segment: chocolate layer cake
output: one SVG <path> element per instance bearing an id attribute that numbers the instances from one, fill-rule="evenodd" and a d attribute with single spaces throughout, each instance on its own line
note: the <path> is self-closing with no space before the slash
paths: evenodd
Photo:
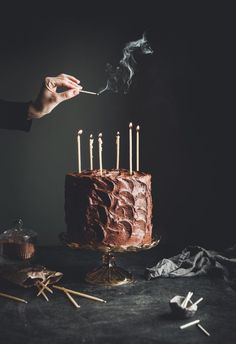
<path id="1" fill-rule="evenodd" d="M 127 170 L 103 170 L 103 175 L 101 176 L 99 169 L 80 173 L 70 173 L 66 175 L 65 184 L 65 219 L 67 226 L 67 234 L 70 241 L 83 245 L 121 247 L 128 247 L 132 246 L 137 247 L 150 244 L 152 240 L 152 207 L 151 184 L 151 175 L 140 172 L 134 172 L 131 176 Z"/>

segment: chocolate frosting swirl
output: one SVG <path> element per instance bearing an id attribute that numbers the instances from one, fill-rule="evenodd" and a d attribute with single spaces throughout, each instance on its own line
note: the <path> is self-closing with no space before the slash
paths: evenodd
<path id="1" fill-rule="evenodd" d="M 70 173 L 66 175 L 65 184 L 65 221 L 67 225 L 67 233 L 70 240 L 81 244 L 102 245 L 110 247 L 119 247 L 140 246 L 150 244 L 152 239 L 152 207 L 151 184 L 151 175 L 140 172 L 134 172 L 131 176 L 127 170 L 103 170 L 102 176 L 99 169 L 80 173 Z"/>

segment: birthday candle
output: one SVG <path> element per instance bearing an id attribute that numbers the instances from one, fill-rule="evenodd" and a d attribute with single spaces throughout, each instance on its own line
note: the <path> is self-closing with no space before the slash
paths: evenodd
<path id="1" fill-rule="evenodd" d="M 139 135 L 140 127 L 139 124 L 136 128 L 136 170 L 139 171 L 140 153 L 139 154 L 140 147 L 138 146 L 140 146 L 139 142 L 140 144 Z"/>
<path id="2" fill-rule="evenodd" d="M 90 155 L 90 170 L 93 170 L 93 143 L 94 141 L 93 136 L 91 133 L 89 141 Z"/>
<path id="3" fill-rule="evenodd" d="M 133 170 L 132 165 L 132 129 L 133 125 L 131 122 L 129 125 L 129 170 L 131 175 L 132 173 L 132 168 Z"/>
<path id="4" fill-rule="evenodd" d="M 83 134 L 83 130 L 79 130 L 78 133 L 77 138 L 78 154 L 78 172 L 81 173 L 81 137 L 80 139 L 82 132 Z"/>
<path id="5" fill-rule="evenodd" d="M 116 168 L 118 171 L 119 167 L 120 153 L 120 134 L 121 133 L 117 132 L 116 139 Z"/>
<path id="6" fill-rule="evenodd" d="M 103 170 L 102 159 L 102 143 L 103 145 L 102 137 L 102 133 L 99 133 L 98 139 L 99 147 L 99 162 L 100 174 L 102 175 Z"/>

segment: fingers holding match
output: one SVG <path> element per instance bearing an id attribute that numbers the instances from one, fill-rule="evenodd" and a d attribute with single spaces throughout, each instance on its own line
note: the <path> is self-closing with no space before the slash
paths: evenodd
<path id="1" fill-rule="evenodd" d="M 74 96 L 78 95 L 80 92 L 92 95 L 99 95 L 99 93 L 85 90 L 81 90 L 84 88 L 80 85 L 80 80 L 70 75 L 65 74 L 61 74 L 56 77 L 46 77 L 45 80 L 45 86 L 47 89 L 55 94 L 59 95 L 57 98 L 57 100 L 61 101 L 72 98 Z M 64 87 L 68 90 L 60 93 L 56 93 L 57 87 Z M 75 91 L 68 92 L 72 89 Z"/>
<path id="2" fill-rule="evenodd" d="M 82 90 L 78 87 L 74 88 L 68 90 L 64 92 L 58 93 L 56 95 L 58 103 L 59 103 L 72 98 L 78 95 L 81 91 Z"/>
<path id="3" fill-rule="evenodd" d="M 80 82 L 80 80 L 73 76 L 68 74 L 62 73 L 59 75 L 58 76 L 58 77 L 67 78 L 76 83 L 77 84 L 81 83 Z"/>
<path id="4" fill-rule="evenodd" d="M 57 87 L 62 87 L 73 88 L 77 88 L 82 89 L 82 86 L 80 85 L 78 85 L 78 83 L 69 79 L 65 78 L 62 78 L 60 77 L 55 79 L 55 83 Z"/>

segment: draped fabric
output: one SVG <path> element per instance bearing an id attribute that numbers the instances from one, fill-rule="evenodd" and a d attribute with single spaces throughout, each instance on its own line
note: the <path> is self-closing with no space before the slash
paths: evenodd
<path id="1" fill-rule="evenodd" d="M 208 250 L 199 246 L 188 246 L 179 254 L 170 258 L 165 258 L 161 260 L 154 266 L 146 269 L 145 273 L 148 280 L 159 277 L 169 277 L 173 278 L 180 277 L 187 277 L 200 276 L 208 274 L 216 275 L 224 277 L 226 281 L 230 284 L 232 288 L 236 289 L 236 245 L 222 252 L 219 252 Z"/>

